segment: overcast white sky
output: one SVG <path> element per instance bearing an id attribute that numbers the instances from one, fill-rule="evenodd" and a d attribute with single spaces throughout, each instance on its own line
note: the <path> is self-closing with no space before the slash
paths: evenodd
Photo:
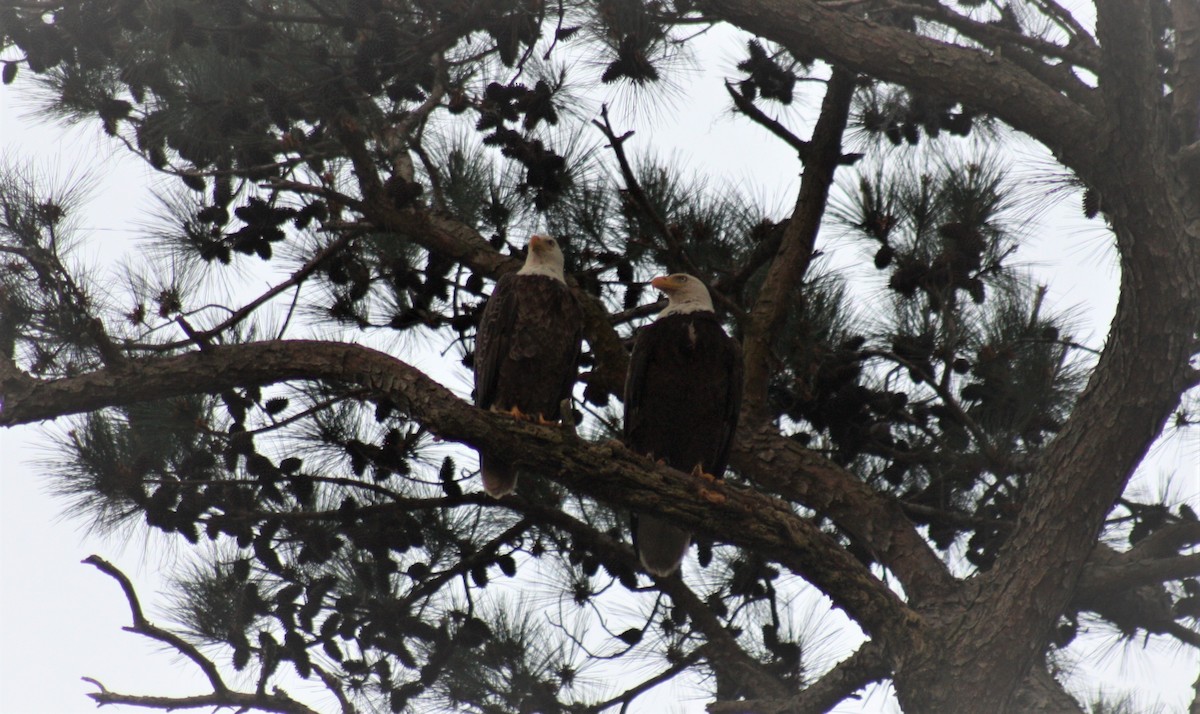
<path id="1" fill-rule="evenodd" d="M 165 618 L 155 606 L 158 569 L 173 562 L 162 538 L 142 534 L 127 541 L 97 539 L 80 531 L 81 523 L 60 519 L 61 504 L 46 494 L 38 460 L 46 458 L 35 428 L 0 430 L 0 712 L 7 714 L 75 714 L 94 710 L 84 693 L 95 689 L 79 678 L 94 677 L 116 691 L 158 693 L 202 693 L 206 686 L 190 663 L 143 638 L 121 631 L 129 622 L 128 606 L 114 580 L 79 562 L 93 552 L 117 564 L 135 581 L 152 617 Z M 91 200 L 77 218 L 86 247 L 80 257 L 105 263 L 130 248 L 130 239 L 147 220 L 148 186 L 158 181 L 140 162 L 125 155 L 93 125 L 67 130 L 58 126 L 39 126 L 26 115 L 30 106 L 13 102 L 28 93 L 22 84 L 0 90 L 0 160 L 26 166 L 66 182 L 82 171 L 95 177 Z M 652 140 L 660 156 L 680 155 L 697 171 L 732 179 L 752 196 L 764 197 L 781 212 L 793 202 L 799 167 L 791 150 L 726 112 L 726 98 L 717 78 L 691 74 L 693 85 L 680 88 L 674 109 L 637 117 L 666 131 L 641 132 L 628 144 L 631 151 L 645 151 Z M 1057 309 L 1074 308 L 1079 318 L 1078 341 L 1099 348 L 1112 311 L 1116 275 L 1103 226 L 1083 220 L 1075 198 L 1048 211 L 1034 240 L 1017 256 L 1050 281 L 1050 306 Z M 1185 711 L 1198 667 L 1197 654 L 1152 638 L 1145 644 L 1098 640 L 1091 686 L 1157 688 L 1166 711 Z M 1186 435 L 1154 450 L 1156 463 L 1145 470 L 1144 488 L 1152 493 L 1160 488 L 1160 475 L 1174 473 L 1174 494 L 1200 510 L 1200 440 Z M 1034 177 L 1048 164 L 1044 155 L 1031 146 L 1013 155 L 1017 175 Z M 640 701 L 632 711 L 702 712 L 703 701 L 668 703 Z M 850 702 L 838 712 L 890 712 L 895 706 L 880 692 L 861 702 Z M 715 50 L 728 67 L 739 50 Z"/>

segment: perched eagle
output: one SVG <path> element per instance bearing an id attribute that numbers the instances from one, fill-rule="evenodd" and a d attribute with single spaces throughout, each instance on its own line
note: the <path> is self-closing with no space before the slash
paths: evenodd
<path id="1" fill-rule="evenodd" d="M 725 472 L 730 445 L 736 428 L 742 395 L 742 352 L 739 342 L 727 335 L 716 316 L 708 290 L 700 280 L 684 273 L 652 279 L 651 285 L 666 294 L 670 302 L 653 323 L 642 328 L 635 340 L 624 392 L 624 436 L 627 446 L 677 469 L 721 478 Z M 634 514 L 633 540 L 643 566 L 654 575 L 667 576 L 678 568 L 690 543 L 690 534 L 658 519 Z"/>
<path id="2" fill-rule="evenodd" d="M 556 239 L 534 234 L 530 239 L 524 266 L 518 272 L 505 275 L 498 282 L 484 310 L 477 336 L 474 363 L 475 404 L 482 408 L 548 420 L 572 417 L 571 413 L 560 414 L 560 403 L 569 399 L 576 379 L 582 336 L 582 310 L 565 282 L 563 254 Z M 480 467 L 484 488 L 488 494 L 498 498 L 513 492 L 518 476 L 510 465 L 480 453 Z"/>

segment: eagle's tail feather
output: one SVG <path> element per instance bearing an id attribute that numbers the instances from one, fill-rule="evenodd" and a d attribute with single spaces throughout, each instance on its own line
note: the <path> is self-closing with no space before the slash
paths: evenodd
<path id="1" fill-rule="evenodd" d="M 635 518 L 634 531 L 634 544 L 643 567 L 649 572 L 660 577 L 666 577 L 677 570 L 686 554 L 691 542 L 691 533 L 672 526 L 661 520 L 643 515 Z"/>
<path id="2" fill-rule="evenodd" d="M 517 483 L 517 473 L 510 465 L 485 456 L 480 454 L 480 469 L 482 477 L 483 487 L 486 493 L 495 498 L 500 498 L 514 491 Z"/>

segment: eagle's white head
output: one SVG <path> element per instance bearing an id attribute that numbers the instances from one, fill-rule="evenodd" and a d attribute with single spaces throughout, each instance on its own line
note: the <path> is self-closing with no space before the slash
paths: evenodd
<path id="1" fill-rule="evenodd" d="M 708 289 L 700 280 L 693 276 L 681 273 L 656 277 L 650 283 L 653 287 L 667 295 L 669 301 L 667 307 L 657 316 L 662 317 L 673 314 L 681 314 L 695 312 L 714 312 L 714 306 Z"/>
<path id="2" fill-rule="evenodd" d="M 517 273 L 521 275 L 543 275 L 565 283 L 564 266 L 564 256 L 557 240 L 553 237 L 535 234 L 530 237 L 525 264 Z"/>

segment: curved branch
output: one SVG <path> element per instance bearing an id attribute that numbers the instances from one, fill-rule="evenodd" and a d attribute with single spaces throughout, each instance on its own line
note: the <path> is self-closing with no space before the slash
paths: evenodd
<path id="1" fill-rule="evenodd" d="M 868 549 L 881 563 L 895 574 L 914 605 L 940 600 L 956 588 L 957 583 L 943 562 L 920 534 L 905 514 L 902 503 L 883 497 L 845 469 L 803 447 L 768 426 L 751 432 L 743 429 L 734 445 L 730 460 L 737 472 L 757 486 L 828 516 L 839 528 Z"/>
<path id="2" fill-rule="evenodd" d="M 113 578 L 120 584 L 130 607 L 134 624 L 126 630 L 166 644 L 195 663 L 204 673 L 213 689 L 209 694 L 181 697 L 150 696 L 123 694 L 108 690 L 97 679 L 83 678 L 98 687 L 100 691 L 87 694 L 99 705 L 120 704 L 171 711 L 181 709 L 208 707 L 219 708 L 236 708 L 243 711 L 252 709 L 283 714 L 319 714 L 314 710 L 293 699 L 280 690 L 270 695 L 264 692 L 248 693 L 230 690 L 224 682 L 215 664 L 193 645 L 176 634 L 158 627 L 146 619 L 132 583 L 126 575 L 113 565 L 97 555 L 91 555 L 82 562 L 93 566 Z"/>
<path id="3" fill-rule="evenodd" d="M 1091 140 L 1100 133 L 1097 119 L 1053 87 L 1047 86 L 1012 61 L 983 50 L 972 49 L 928 38 L 894 27 L 883 26 L 852 12 L 832 9 L 814 0 L 706 0 L 701 5 L 709 14 L 782 45 L 799 56 L 817 56 L 844 67 L 939 96 L 949 96 L 992 114 L 1049 146 L 1057 154 L 1068 154 L 1073 160 L 1095 162 Z"/>
<path id="4" fill-rule="evenodd" d="M 582 442 L 562 429 L 520 422 L 472 407 L 420 371 L 378 351 L 358 345 L 315 341 L 279 341 L 225 346 L 161 359 L 132 361 L 123 369 L 102 369 L 82 376 L 37 382 L 22 394 L 6 394 L 0 427 L 139 402 L 250 385 L 265 386 L 290 380 L 320 380 L 361 385 L 388 399 L 440 437 L 482 449 L 610 505 L 659 515 L 715 540 L 753 549 L 810 581 L 842 606 L 869 634 L 881 640 L 890 652 L 903 652 L 924 629 L 924 621 L 870 571 L 812 522 L 797 517 L 788 503 L 728 484 L 713 484 L 647 460 L 614 443 L 599 445 Z"/>
<path id="5" fill-rule="evenodd" d="M 168 645 L 194 662 L 204 673 L 214 691 L 212 696 L 220 697 L 231 693 L 213 662 L 206 657 L 193 645 L 174 633 L 156 627 L 145 617 L 134 588 L 128 577 L 111 563 L 96 555 L 92 555 L 81 562 L 93 566 L 116 580 L 120 585 L 130 606 L 133 622 L 133 626 L 124 629 L 158 641 Z"/>

